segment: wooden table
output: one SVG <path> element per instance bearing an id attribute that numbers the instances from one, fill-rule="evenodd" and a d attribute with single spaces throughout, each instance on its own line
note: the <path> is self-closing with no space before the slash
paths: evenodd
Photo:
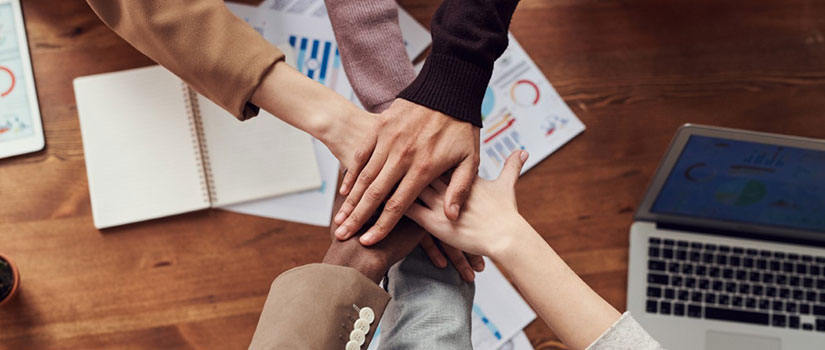
<path id="1" fill-rule="evenodd" d="M 528 219 L 594 289 L 619 309 L 625 308 L 628 232 L 634 211 L 675 129 L 688 122 L 825 138 L 825 2 L 812 0 L 729 1 L 725 0 L 637 1 L 523 0 L 512 22 L 512 32 L 589 129 L 524 176 L 518 186 L 519 205 Z M 23 1 L 47 143 L 45 151 L 0 161 L 0 250 L 17 260 L 23 277 L 22 290 L 14 304 L 0 309 L 0 349 L 245 348 L 250 341 L 271 280 L 285 269 L 320 260 L 329 242 L 326 229 L 214 210 L 146 222 L 100 232 L 93 228 L 84 162 L 72 84 L 74 77 L 143 66 L 152 63 L 105 27 L 83 1 Z M 537 320 L 526 330 L 535 347 L 549 349 L 554 336 L 544 324 Z M 427 23 L 438 2 L 434 0 L 401 1 L 418 20 Z"/>

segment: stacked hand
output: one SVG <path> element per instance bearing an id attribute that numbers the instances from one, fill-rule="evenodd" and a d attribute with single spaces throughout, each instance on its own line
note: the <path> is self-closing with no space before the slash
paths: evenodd
<path id="1" fill-rule="evenodd" d="M 397 188 L 387 202 L 375 226 L 359 238 L 364 245 L 376 244 L 389 233 L 423 189 L 434 179 L 449 170 L 453 171 L 443 210 L 444 215 L 456 220 L 477 171 L 479 129 L 470 124 L 405 100 L 396 100 L 389 109 L 379 116 L 363 111 L 335 92 L 309 79 L 285 63 L 277 63 L 250 99 L 253 103 L 276 115 L 287 123 L 307 132 L 324 143 L 347 171 L 340 193 L 348 196 L 334 220 L 334 225 L 340 225 L 335 234 L 342 241 L 354 235 L 381 205 L 397 184 Z M 468 256 L 442 243 L 443 254 L 433 239 L 427 237 L 421 244 L 435 264 L 441 267 L 447 266 L 445 253 L 462 274 L 465 280 L 471 281 L 473 277 L 471 266 L 477 271 L 483 270 L 483 260 L 476 256 Z M 311 101 L 325 101 L 325 103 L 295 103 L 296 100 Z"/>
<path id="2" fill-rule="evenodd" d="M 386 237 L 423 189 L 434 179 L 454 168 L 442 210 L 447 217 L 458 219 L 460 209 L 467 197 L 478 167 L 478 128 L 438 112 L 399 98 L 388 110 L 375 118 L 364 121 L 354 115 L 342 119 L 341 126 L 339 135 L 325 137 L 332 151 L 339 159 L 347 170 L 340 189 L 340 194 L 348 195 L 334 219 L 334 224 L 339 225 L 335 232 L 336 237 L 345 241 L 360 229 L 389 196 L 377 221 L 360 239 L 361 243 L 367 245 L 375 244 Z M 435 265 L 442 268 L 446 267 L 448 258 L 466 281 L 474 281 L 474 271 L 482 271 L 484 267 L 483 259 L 476 255 L 468 255 L 446 244 L 439 244 L 429 236 L 425 236 L 421 242 L 422 247 Z M 360 131 L 359 138 L 352 134 L 353 130 Z"/>
<path id="3" fill-rule="evenodd" d="M 413 204 L 407 213 L 408 216 L 440 240 L 469 253 L 495 257 L 499 250 L 507 248 L 515 237 L 511 233 L 518 232 L 516 228 L 527 224 L 517 211 L 514 187 L 517 181 L 522 167 L 528 156 L 527 151 L 515 151 L 507 160 L 500 176 L 494 181 L 479 179 L 473 187 L 460 218 L 456 220 L 449 220 L 440 209 L 446 199 L 447 185 L 440 180 L 436 180 L 422 192 L 420 198 L 426 205 Z"/>
<path id="4" fill-rule="evenodd" d="M 329 264 L 351 267 L 357 270 L 372 280 L 378 283 L 392 265 L 407 256 L 416 246 L 426 232 L 413 222 L 405 219 L 396 226 L 394 234 L 377 244 L 370 246 L 364 246 L 355 238 L 340 241 L 333 236 L 332 243 L 322 262 Z M 336 197 L 334 209 L 339 207 L 344 198 L 340 195 Z M 337 225 L 332 225 L 331 234 L 336 229 Z"/>
<path id="5" fill-rule="evenodd" d="M 405 100 L 397 99 L 388 110 L 378 116 L 374 131 L 367 136 L 376 140 L 372 153 L 356 151 L 353 166 L 347 166 L 347 171 L 340 190 L 347 198 L 334 218 L 334 223 L 340 225 L 334 235 L 340 239 L 347 239 L 360 229 L 386 199 L 381 215 L 372 227 L 359 238 L 362 244 L 371 245 L 380 241 L 388 234 L 427 185 L 446 172 L 454 168 L 449 186 L 445 190 L 445 198 L 442 209 L 446 216 L 453 220 L 457 219 L 477 172 L 478 167 L 479 129 L 472 125 Z"/>

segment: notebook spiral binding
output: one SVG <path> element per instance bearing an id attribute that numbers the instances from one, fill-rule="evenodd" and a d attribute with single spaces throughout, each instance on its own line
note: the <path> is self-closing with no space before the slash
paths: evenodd
<path id="1" fill-rule="evenodd" d="M 190 87 L 186 83 L 182 83 L 183 92 L 186 103 L 186 107 L 189 125 L 192 138 L 194 140 L 193 149 L 196 159 L 202 166 L 202 170 L 199 174 L 199 180 L 203 192 L 204 200 L 211 204 L 216 202 L 217 200 L 211 168 L 208 150 L 205 141 L 205 137 L 199 106 L 197 102 L 197 93 Z"/>

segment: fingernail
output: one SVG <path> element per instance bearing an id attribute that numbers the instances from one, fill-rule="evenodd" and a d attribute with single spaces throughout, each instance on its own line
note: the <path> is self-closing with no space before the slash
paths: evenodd
<path id="1" fill-rule="evenodd" d="M 450 208 L 453 213 L 453 214 L 457 216 L 459 214 L 460 208 L 458 204 L 452 204 Z"/>
<path id="2" fill-rule="evenodd" d="M 463 269 L 462 273 L 463 277 L 466 281 L 471 282 L 474 280 L 474 272 L 468 267 L 467 267 Z"/>
<path id="3" fill-rule="evenodd" d="M 341 187 L 340 188 L 340 194 L 345 195 L 347 191 L 348 187 L 346 183 L 342 183 Z"/>
<path id="4" fill-rule="evenodd" d="M 529 156 L 529 153 L 526 151 L 522 150 L 520 153 L 520 158 L 522 162 L 526 161 Z"/>
<path id="5" fill-rule="evenodd" d="M 347 233 L 347 229 L 346 226 L 339 226 L 334 233 L 336 237 L 340 239 L 344 239 Z"/>
<path id="6" fill-rule="evenodd" d="M 438 258 L 437 265 L 439 268 L 443 269 L 447 267 L 447 261 L 442 257 L 440 258 Z"/>
<path id="7" fill-rule="evenodd" d="M 361 236 L 359 240 L 361 244 L 366 245 L 370 245 L 373 237 L 373 234 L 369 232 L 367 232 Z"/>
<path id="8" fill-rule="evenodd" d="M 334 219 L 334 223 L 340 225 L 346 217 L 346 215 L 341 211 L 339 211 L 335 217 Z M 340 227 L 339 228 L 340 230 Z"/>
<path id="9" fill-rule="evenodd" d="M 480 272 L 484 270 L 485 265 L 483 261 L 477 261 L 477 262 L 473 264 L 473 269 L 474 267 L 475 271 Z"/>

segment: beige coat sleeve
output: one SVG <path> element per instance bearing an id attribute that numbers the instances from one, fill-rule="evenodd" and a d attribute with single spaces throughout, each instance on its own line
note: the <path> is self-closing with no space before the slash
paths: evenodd
<path id="1" fill-rule="evenodd" d="M 144 54 L 180 77 L 194 89 L 242 120 L 256 115 L 259 109 L 248 101 L 265 75 L 277 61 L 283 59 L 283 55 L 275 46 L 270 44 L 248 25 L 232 14 L 221 0 L 86 0 L 91 7 L 107 26 Z"/>
<path id="2" fill-rule="evenodd" d="M 359 309 L 369 308 L 374 316 L 366 335 L 364 344 L 357 348 L 366 350 L 390 298 L 388 294 L 375 283 L 356 270 L 351 268 L 324 264 L 311 264 L 298 267 L 285 272 L 276 278 L 272 285 L 249 349 L 345 349 L 356 321 L 361 318 Z"/>

